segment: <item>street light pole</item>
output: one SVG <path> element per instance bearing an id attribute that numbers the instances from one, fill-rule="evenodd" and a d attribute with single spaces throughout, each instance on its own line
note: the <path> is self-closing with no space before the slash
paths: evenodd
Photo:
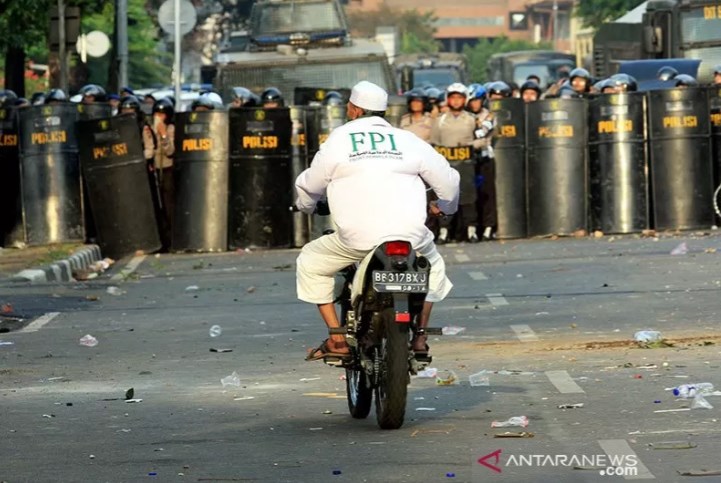
<path id="1" fill-rule="evenodd" d="M 117 48 L 118 60 L 118 79 L 119 87 L 128 85 L 128 35 L 127 31 L 128 19 L 128 0 L 117 0 L 116 15 Z"/>
<path id="2" fill-rule="evenodd" d="M 65 13 L 65 5 L 64 0 L 58 0 L 58 34 L 59 48 L 58 52 L 60 81 L 59 85 L 63 92 L 68 93 L 68 69 L 66 45 Z"/>
<path id="3" fill-rule="evenodd" d="M 557 0 L 553 0 L 553 12 L 552 16 L 553 28 L 553 46 L 554 50 L 558 50 L 558 7 Z"/>
<path id="4" fill-rule="evenodd" d="M 181 65 L 181 43 L 182 39 L 180 19 L 180 14 L 181 4 L 180 0 L 175 0 L 174 3 L 174 74 L 175 90 L 176 110 L 180 107 L 180 83 L 181 71 L 180 73 Z"/>

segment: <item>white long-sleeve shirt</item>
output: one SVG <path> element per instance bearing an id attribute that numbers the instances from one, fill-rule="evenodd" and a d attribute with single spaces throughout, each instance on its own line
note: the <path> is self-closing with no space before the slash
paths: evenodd
<path id="1" fill-rule="evenodd" d="M 425 225 L 427 214 L 427 201 L 424 180 L 438 196 L 438 206 L 445 214 L 452 214 L 457 210 L 459 191 L 459 174 L 435 149 L 411 132 L 395 128 L 382 118 L 370 117 L 355 120 L 335 129 L 315 156 L 310 167 L 296 178 L 297 206 L 303 212 L 312 213 L 318 200 L 326 194 L 340 240 L 351 249 L 370 250 L 385 240 L 398 239 L 408 240 L 415 247 L 433 236 Z"/>

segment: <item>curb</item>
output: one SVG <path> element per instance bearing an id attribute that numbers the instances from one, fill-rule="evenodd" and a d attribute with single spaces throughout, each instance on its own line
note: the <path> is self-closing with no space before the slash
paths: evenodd
<path id="1" fill-rule="evenodd" d="M 65 259 L 57 261 L 49 265 L 37 268 L 23 270 L 13 276 L 13 280 L 29 282 L 35 284 L 50 282 L 70 282 L 75 280 L 72 275 L 74 271 L 87 268 L 93 263 L 102 259 L 99 245 L 87 245 L 76 251 L 69 257 Z"/>

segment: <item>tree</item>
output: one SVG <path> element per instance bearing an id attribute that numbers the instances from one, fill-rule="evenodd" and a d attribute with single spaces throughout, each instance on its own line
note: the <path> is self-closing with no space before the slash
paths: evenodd
<path id="1" fill-rule="evenodd" d="M 574 14 L 581 19 L 584 26 L 597 29 L 604 23 L 615 19 L 641 4 L 644 0 L 579 0 Z"/>
<path id="2" fill-rule="evenodd" d="M 349 13 L 348 17 L 352 34 L 364 37 L 375 37 L 377 27 L 384 26 L 394 26 L 402 33 L 400 53 L 404 54 L 425 53 L 433 53 L 439 50 L 440 44 L 434 38 L 435 28 L 433 24 L 436 19 L 433 12 L 420 13 L 416 10 L 401 10 L 392 8 L 383 2 L 377 11 L 361 11 Z"/>
<path id="3" fill-rule="evenodd" d="M 538 44 L 523 40 L 512 40 L 504 36 L 492 39 L 481 38 L 474 47 L 465 46 L 463 52 L 467 58 L 472 82 L 483 83 L 494 79 L 488 79 L 486 68 L 489 58 L 493 55 L 499 53 L 527 50 L 546 49 L 550 49 L 550 44 L 542 42 Z"/>

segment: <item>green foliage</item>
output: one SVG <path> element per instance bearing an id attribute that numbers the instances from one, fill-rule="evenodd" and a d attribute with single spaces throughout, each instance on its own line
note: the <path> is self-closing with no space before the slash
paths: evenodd
<path id="1" fill-rule="evenodd" d="M 641 4 L 644 0 L 580 0 L 576 6 L 575 15 L 580 18 L 585 27 L 590 27 L 597 29 L 604 23 L 615 19 Z"/>
<path id="2" fill-rule="evenodd" d="M 481 38 L 474 47 L 465 46 L 463 52 L 467 59 L 470 72 L 471 82 L 483 83 L 493 79 L 487 79 L 487 65 L 489 59 L 493 54 L 526 50 L 536 50 L 551 49 L 550 43 L 542 42 L 538 44 L 523 40 L 512 40 L 506 37 L 502 36 L 494 39 Z"/>
<path id="3" fill-rule="evenodd" d="M 434 38 L 435 29 L 433 23 L 436 19 L 433 12 L 420 13 L 416 10 L 406 10 L 394 9 L 384 3 L 375 11 L 352 12 L 348 14 L 349 24 L 354 35 L 365 37 L 373 37 L 376 33 L 376 27 L 390 26 L 397 27 L 398 31 L 402 33 L 400 50 L 402 54 L 427 53 L 433 53 L 438 51 L 440 45 Z"/>

